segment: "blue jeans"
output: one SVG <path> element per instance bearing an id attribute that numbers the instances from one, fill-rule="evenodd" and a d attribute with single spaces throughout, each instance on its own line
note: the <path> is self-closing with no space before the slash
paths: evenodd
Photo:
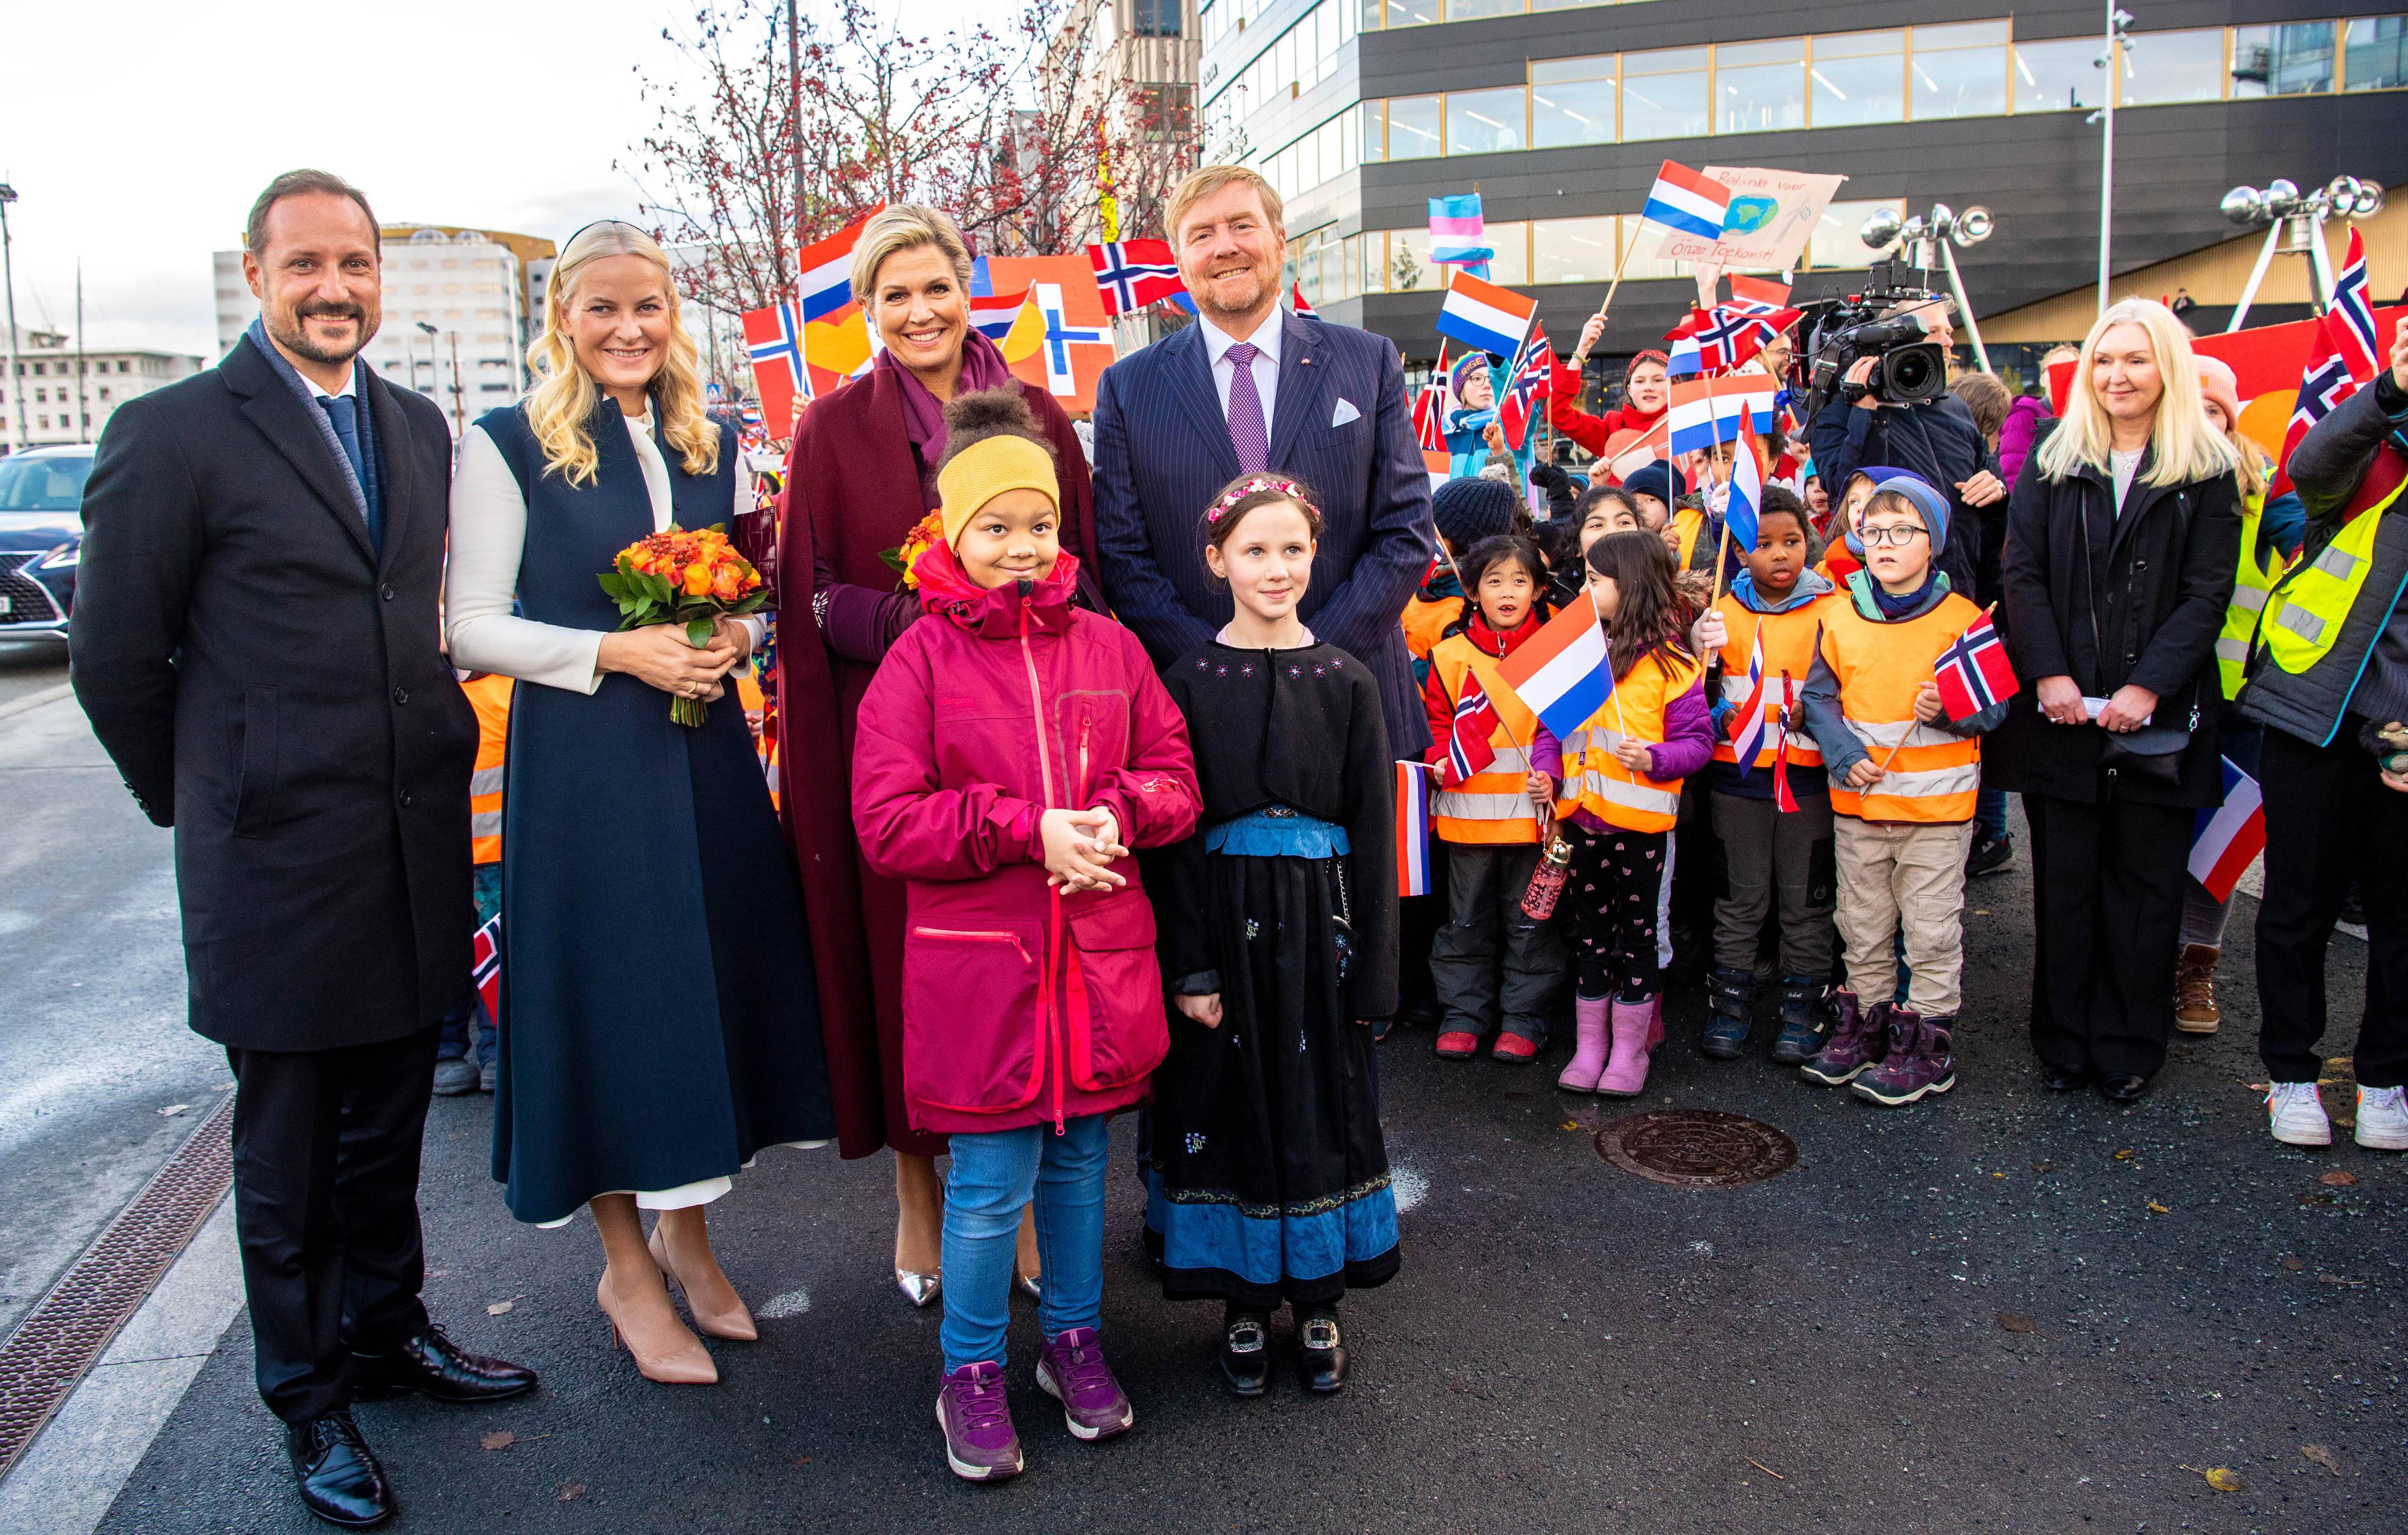
<path id="1" fill-rule="evenodd" d="M 1986 787 L 1978 789 L 1974 820 L 1976 828 L 1975 844 L 1980 846 L 2008 834 L 2007 791 Z"/>
<path id="2" fill-rule="evenodd" d="M 946 1371 L 982 1361 L 1005 1362 L 1009 1305 L 1021 1211 L 1034 1197 L 1042 1283 L 1039 1322 L 1048 1341 L 1073 1328 L 1098 1328 L 1102 1283 L 1103 1193 L 1109 1149 L 1108 1117 L 1098 1115 L 1071 1118 L 1061 1135 L 1045 1124 L 987 1133 L 953 1133 L 942 1234 L 943 1316 L 940 1333 Z"/>

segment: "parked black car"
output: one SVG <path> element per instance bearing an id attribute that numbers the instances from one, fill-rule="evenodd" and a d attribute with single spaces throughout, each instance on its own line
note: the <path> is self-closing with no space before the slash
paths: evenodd
<path id="1" fill-rule="evenodd" d="M 82 533 L 79 512 L 84 487 L 93 463 L 93 448 L 84 445 L 36 448 L 0 458 L 0 638 L 67 638 Z"/>

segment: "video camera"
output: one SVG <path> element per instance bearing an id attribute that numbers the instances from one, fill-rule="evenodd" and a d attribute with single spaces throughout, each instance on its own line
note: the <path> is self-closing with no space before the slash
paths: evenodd
<path id="1" fill-rule="evenodd" d="M 1901 264 L 1895 260 L 1873 265 L 1869 285 L 1862 292 L 1809 306 L 1803 327 L 1807 344 L 1799 349 L 1792 388 L 1806 396 L 1806 418 L 1812 419 L 1835 393 L 1853 391 L 1842 381 L 1856 361 L 1869 355 L 1880 358 L 1861 390 L 1885 404 L 1911 405 L 1932 402 L 1947 392 L 1948 377 L 1946 349 L 1928 337 L 1916 313 L 1890 313 L 1905 306 L 1938 304 L 1953 314 L 1955 300 L 1913 280 L 1901 280 Z M 1921 277 L 1920 268 L 1904 267 L 1904 277 Z"/>

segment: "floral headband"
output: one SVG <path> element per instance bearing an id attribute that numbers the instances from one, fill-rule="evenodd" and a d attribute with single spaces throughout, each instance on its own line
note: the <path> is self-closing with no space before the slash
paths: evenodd
<path id="1" fill-rule="evenodd" d="M 1319 513 L 1297 482 L 1281 476 L 1259 474 L 1247 476 L 1233 485 L 1213 503 L 1205 515 L 1207 525 L 1216 524 L 1244 498 L 1263 491 L 1276 491 L 1309 509 L 1318 518 Z"/>

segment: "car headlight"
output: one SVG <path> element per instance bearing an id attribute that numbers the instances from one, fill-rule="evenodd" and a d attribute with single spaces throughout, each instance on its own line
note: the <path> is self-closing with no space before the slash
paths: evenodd
<path id="1" fill-rule="evenodd" d="M 63 545 L 48 552 L 36 563 L 36 569 L 60 569 L 76 567 L 79 564 L 80 544 L 77 542 Z"/>

